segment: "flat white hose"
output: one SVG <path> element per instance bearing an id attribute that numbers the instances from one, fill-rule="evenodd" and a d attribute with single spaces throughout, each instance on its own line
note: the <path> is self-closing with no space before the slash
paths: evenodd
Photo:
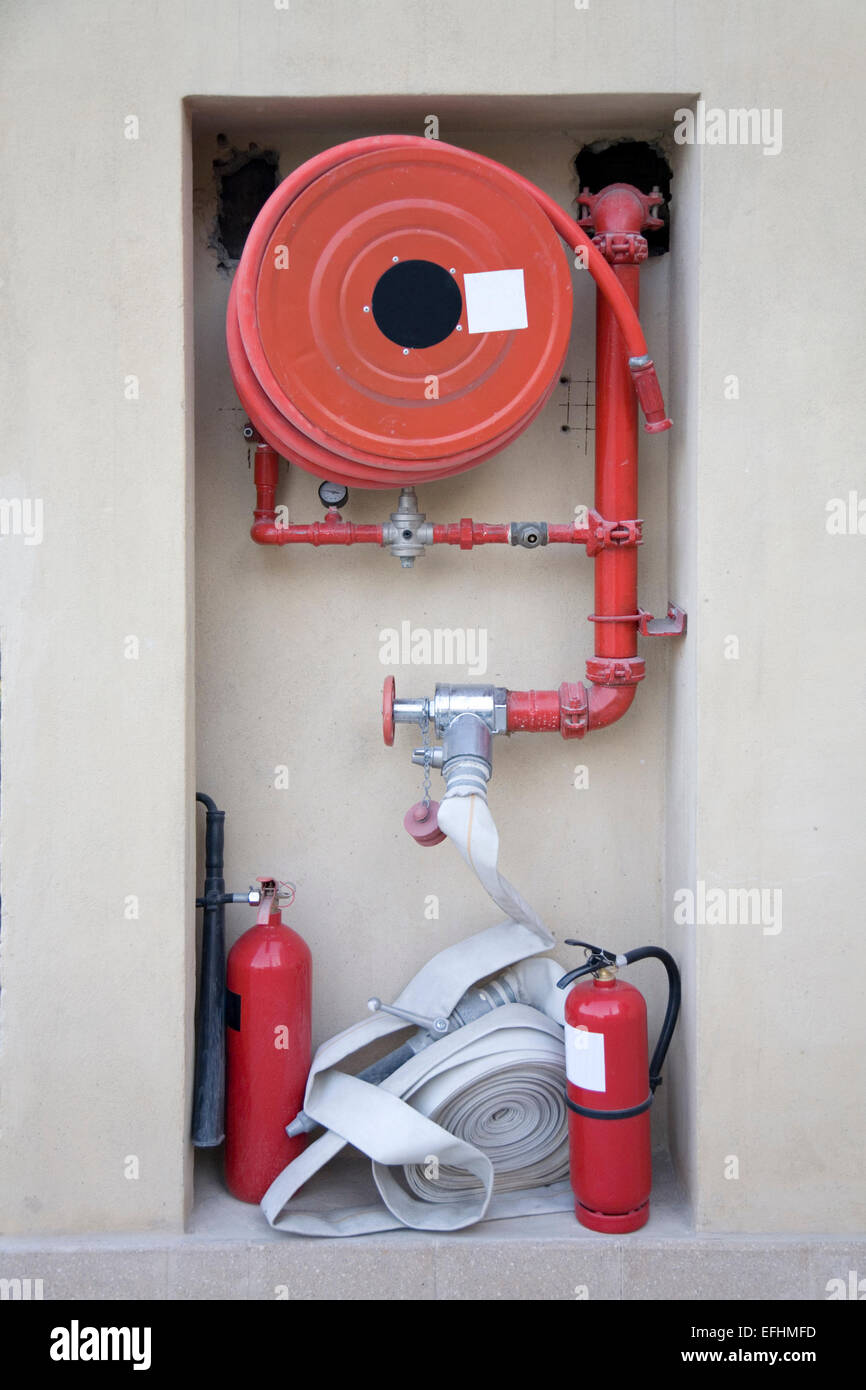
<path id="1" fill-rule="evenodd" d="M 405 1028 L 403 1020 L 378 1011 L 321 1045 L 313 1059 L 303 1110 L 327 1130 L 277 1177 L 262 1199 L 261 1208 L 273 1228 L 295 1234 L 345 1236 L 399 1228 L 440 1231 L 459 1230 L 482 1219 L 570 1208 L 574 1200 L 568 1182 L 562 994 L 555 986 L 564 969 L 551 959 L 530 959 L 555 943 L 541 919 L 497 869 L 499 836 L 484 797 L 460 793 L 443 798 L 438 821 L 508 919 L 439 952 L 420 970 L 395 1002 L 398 1007 L 429 1018 L 449 1015 L 469 986 L 503 972 L 516 1000 L 450 1032 L 415 1055 L 376 1087 L 336 1067 L 374 1040 Z M 316 1212 L 291 1210 L 291 1197 L 348 1142 L 369 1156 L 383 1206 Z"/>
<path id="2" fill-rule="evenodd" d="M 494 1035 L 496 1049 L 479 1065 L 455 1066 L 406 1099 L 443 1128 L 486 1154 L 494 1168 L 493 1193 L 548 1185 L 568 1178 L 569 1166 L 561 1055 L 558 1049 L 529 1048 L 519 1039 L 512 1053 L 502 1031 Z M 440 1202 L 471 1189 L 472 1183 L 463 1170 L 428 1164 L 406 1166 L 404 1173 L 410 1190 L 427 1201 Z M 433 1109 L 428 1108 L 434 1097 L 439 1101 Z"/>

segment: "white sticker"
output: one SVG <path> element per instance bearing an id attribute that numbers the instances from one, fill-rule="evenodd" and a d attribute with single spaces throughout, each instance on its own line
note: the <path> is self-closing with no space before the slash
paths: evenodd
<path id="1" fill-rule="evenodd" d="M 566 1069 L 568 1080 L 574 1085 L 590 1091 L 602 1092 L 606 1091 L 604 1035 L 566 1024 L 565 1031 Z"/>
<path id="2" fill-rule="evenodd" d="M 523 269 L 513 269 L 464 274 L 463 278 L 467 315 L 467 330 L 471 334 L 524 329 L 528 326 Z"/>

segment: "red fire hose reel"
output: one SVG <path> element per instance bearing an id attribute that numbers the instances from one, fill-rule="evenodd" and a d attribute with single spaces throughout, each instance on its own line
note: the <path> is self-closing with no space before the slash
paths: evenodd
<path id="1" fill-rule="evenodd" d="M 587 684 L 565 681 L 555 690 L 514 691 L 492 686 L 437 686 L 434 697 L 396 699 L 393 676 L 384 683 L 384 742 L 393 744 L 396 723 L 417 723 L 424 743 L 411 757 L 424 768 L 424 796 L 404 820 L 416 842 L 432 846 L 444 838 L 430 793 L 430 769 L 440 769 L 452 795 L 486 795 L 494 734 L 557 730 L 568 739 L 608 726 L 627 711 L 645 671 L 637 636 L 683 634 L 686 615 L 673 604 L 659 621 L 638 606 L 637 404 L 653 434 L 671 427 L 637 315 L 640 267 L 659 197 L 620 183 L 580 197 L 584 215 L 576 222 L 535 185 L 493 161 L 434 140 L 391 136 L 354 141 L 326 151 L 290 174 L 277 188 L 252 227 L 232 286 L 226 322 L 230 369 L 258 442 L 253 539 L 261 544 L 379 545 L 410 568 L 428 545 L 584 545 L 595 566 L 594 656 L 586 662 Z M 578 1218 L 592 1230 L 635 1230 L 647 1220 L 651 1172 L 648 1113 L 679 1008 L 679 974 L 667 953 L 650 946 L 620 957 L 590 945 L 588 963 L 559 981 L 561 987 L 590 972 L 596 979 L 570 992 L 565 1009 L 571 1167 Z M 309 952 L 280 922 L 273 880 L 270 901 L 229 958 L 229 1185 L 237 1196 L 255 1201 L 307 1132 L 292 1125 L 283 1133 L 281 1114 L 300 1111 L 309 1044 Z M 569 348 L 572 280 L 560 238 L 576 251 L 597 284 L 595 504 L 581 522 L 427 522 L 414 485 L 454 475 L 497 454 L 527 427 L 549 398 Z M 615 968 L 649 956 L 665 963 L 670 985 L 666 1020 L 651 1062 L 647 1062 L 646 1011 L 639 992 L 615 979 Z M 288 525 L 277 513 L 278 455 L 326 480 L 318 493 L 328 511 L 323 522 Z M 340 516 L 349 486 L 401 489 L 389 522 L 357 525 Z M 299 1029 L 290 1048 L 303 1067 L 274 1056 L 273 1037 L 284 1034 L 285 999 L 294 998 Z M 227 902 L 215 856 L 204 905 Z M 430 746 L 430 727 L 442 745 Z"/>
<path id="2" fill-rule="evenodd" d="M 652 431 L 670 426 L 630 296 L 580 226 L 533 184 L 491 160 L 447 144 L 416 137 L 386 136 L 354 141 L 327 151 L 293 171 L 277 188 L 252 227 L 232 286 L 227 321 L 229 360 L 235 387 L 254 427 L 276 451 L 319 477 L 347 485 L 381 488 L 442 478 L 470 468 L 500 451 L 526 428 L 548 400 L 567 353 L 571 327 L 571 275 L 559 238 L 578 248 L 621 328 L 631 376 Z"/>
<path id="3" fill-rule="evenodd" d="M 642 230 L 659 224 L 653 210 L 661 198 L 622 183 L 579 196 L 584 212 L 577 222 L 531 182 L 478 154 L 419 137 L 385 136 L 354 141 L 326 151 L 288 175 L 267 202 L 251 230 L 232 287 L 226 323 L 230 365 L 236 388 L 259 438 L 255 474 L 257 501 L 251 535 L 258 544 L 379 545 L 410 567 L 427 546 L 582 544 L 595 561 L 595 655 L 587 661 L 588 686 L 568 681 L 555 690 L 508 692 L 508 730 L 558 730 L 567 739 L 610 725 L 627 712 L 646 667 L 637 654 L 637 635 L 679 635 L 685 631 L 685 614 L 673 604 L 659 621 L 637 606 L 637 547 L 641 542 L 637 481 L 637 404 L 651 433 L 671 426 L 637 315 L 640 265 L 648 253 Z M 571 322 L 570 273 L 558 238 L 577 250 L 597 285 L 595 505 L 586 523 L 428 523 L 418 507 L 414 483 L 446 477 L 490 458 L 525 429 L 549 397 L 567 351 Z M 275 509 L 279 454 L 326 480 L 319 492 L 328 509 L 324 522 L 286 524 Z M 339 512 L 348 485 L 402 488 L 391 523 L 352 524 Z"/>

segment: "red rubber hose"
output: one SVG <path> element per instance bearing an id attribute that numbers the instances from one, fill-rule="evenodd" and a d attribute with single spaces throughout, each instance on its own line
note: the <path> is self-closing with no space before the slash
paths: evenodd
<path id="1" fill-rule="evenodd" d="M 668 424 L 639 320 L 616 275 L 577 223 L 533 183 L 496 162 L 457 147 L 412 136 L 376 136 L 336 145 L 297 168 L 279 185 L 253 224 L 232 286 L 227 319 L 229 362 L 237 392 L 254 426 L 276 451 L 314 474 L 347 485 L 382 488 L 443 478 L 474 466 L 504 449 L 544 407 L 558 379 L 570 335 L 570 281 L 532 207 L 542 211 L 555 233 L 582 254 L 621 331 L 632 366 L 633 378 L 656 430 Z M 410 354 L 374 330 L 367 304 L 360 315 L 351 304 L 353 274 L 369 299 L 384 254 L 378 247 L 400 245 L 403 259 L 440 260 L 452 240 L 454 264 L 481 265 L 486 236 L 493 265 L 524 264 L 542 307 L 528 333 L 464 331 L 465 319 L 443 344 Z M 307 226 L 311 229 L 299 243 L 301 266 L 283 280 L 271 270 L 275 251 Z M 423 396 L 424 382 L 439 382 L 441 373 L 443 400 Z M 364 180 L 378 180 L 369 208 L 363 205 Z"/>

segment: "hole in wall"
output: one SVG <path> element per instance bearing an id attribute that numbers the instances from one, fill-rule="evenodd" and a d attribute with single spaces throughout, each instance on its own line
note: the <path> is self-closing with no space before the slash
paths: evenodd
<path id="1" fill-rule="evenodd" d="M 216 224 L 209 243 L 218 253 L 220 269 L 232 269 L 238 262 L 251 227 L 259 211 L 275 189 L 278 179 L 279 154 L 271 149 L 262 150 L 253 142 L 244 151 L 229 146 L 228 138 L 224 133 L 216 136 L 217 145 L 225 152 L 212 161 L 217 186 L 217 205 Z"/>
<path id="2" fill-rule="evenodd" d="M 617 182 L 630 183 L 643 192 L 650 193 L 657 187 L 665 202 L 657 211 L 664 224 L 661 228 L 645 232 L 649 256 L 663 255 L 669 250 L 670 230 L 670 197 L 672 170 L 661 148 L 653 142 L 624 138 L 617 140 L 601 140 L 583 147 L 576 157 L 575 165 L 581 190 L 597 192 L 606 185 Z"/>

